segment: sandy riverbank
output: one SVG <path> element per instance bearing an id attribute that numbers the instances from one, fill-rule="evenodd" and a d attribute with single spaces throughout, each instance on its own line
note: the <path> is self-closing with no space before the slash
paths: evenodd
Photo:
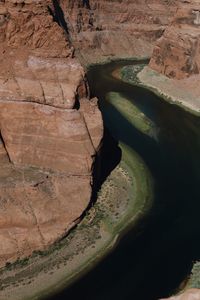
<path id="1" fill-rule="evenodd" d="M 147 66 L 138 72 L 137 66 L 133 65 L 129 65 L 119 69 L 113 72 L 113 76 L 118 79 L 122 79 L 123 81 L 131 84 L 140 86 L 148 89 L 165 101 L 169 102 L 170 104 L 179 106 L 182 109 L 191 113 L 196 116 L 200 116 L 200 87 L 198 83 L 200 76 L 194 76 L 181 80 L 174 80 L 170 79 L 165 76 L 161 75 L 147 67 Z M 188 289 L 194 288 L 199 289 L 200 287 L 200 282 L 199 278 L 200 272 L 200 262 L 198 261 L 194 263 L 193 268 L 189 277 L 185 279 L 180 287 L 181 292 L 185 291 Z"/>
<path id="2" fill-rule="evenodd" d="M 135 65 L 130 65 L 120 69 L 119 69 L 112 73 L 115 78 L 120 79 L 131 84 L 140 86 L 144 88 L 148 89 L 161 98 L 166 101 L 172 104 L 176 105 L 180 107 L 186 111 L 190 112 L 195 115 L 200 116 L 200 87 L 198 83 L 200 79 L 199 75 L 192 76 L 188 78 L 180 80 L 171 79 L 163 75 L 158 73 L 147 66 L 143 66 L 141 71 L 135 70 Z M 142 60 L 140 60 L 141 64 L 143 64 Z"/>
<path id="3" fill-rule="evenodd" d="M 200 115 L 200 87 L 199 83 L 200 77 L 199 75 L 192 76 L 188 78 L 180 80 L 171 79 L 163 75 L 158 73 L 147 66 L 136 76 L 140 85 L 151 90 L 156 94 L 172 104 L 175 104 L 192 113 L 196 115 Z"/>
<path id="4" fill-rule="evenodd" d="M 0 290 L 0 299 L 7 300 L 42 299 L 66 287 L 77 278 L 83 275 L 96 264 L 109 252 L 115 247 L 120 237 L 129 229 L 136 225 L 138 221 L 142 219 L 151 207 L 152 201 L 152 180 L 148 170 L 142 160 L 134 151 L 124 144 L 120 143 L 120 147 L 122 151 L 122 158 L 120 163 L 112 172 L 103 185 L 98 195 L 98 198 L 94 206 L 89 210 L 87 215 L 77 227 L 61 242 L 52 247 L 46 252 L 37 253 L 28 259 L 9 266 L 8 268 L 0 271 L 0 277 L 1 281 Z M 138 124 L 142 128 L 142 123 L 146 120 L 140 117 Z M 118 97 L 117 104 L 120 100 L 120 95 L 115 95 L 111 94 L 110 97 Z M 129 110 L 128 108 L 124 112 L 124 118 Z M 118 105 L 117 109 L 122 108 Z M 144 128 L 148 125 L 145 123 Z"/>

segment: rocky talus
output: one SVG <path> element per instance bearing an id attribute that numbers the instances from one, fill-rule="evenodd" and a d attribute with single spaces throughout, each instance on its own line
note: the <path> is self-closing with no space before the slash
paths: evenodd
<path id="1" fill-rule="evenodd" d="M 182 79 L 186 78 L 192 75 L 196 75 L 200 73 L 200 8 L 198 0 L 191 0 L 185 1 L 181 0 L 183 1 L 179 1 L 179 5 L 176 13 L 172 21 L 165 31 L 162 37 L 158 40 L 154 49 L 152 58 L 150 63 L 150 67 L 155 70 L 171 78 Z"/>
<path id="2" fill-rule="evenodd" d="M 0 1 L 0 111 L 0 239 L 1 243 L 0 252 L 0 268 L 8 262 L 30 255 L 34 250 L 45 249 L 51 244 L 63 237 L 77 222 L 89 203 L 91 196 L 92 174 L 95 157 L 100 145 L 103 129 L 101 114 L 98 108 L 97 99 L 89 99 L 89 93 L 84 71 L 79 62 L 73 56 L 73 49 L 66 29 L 59 22 L 57 18 L 59 10 L 52 1 L 10 0 Z"/>
<path id="3" fill-rule="evenodd" d="M 150 56 L 155 42 L 163 33 L 164 30 L 169 23 L 177 8 L 177 0 L 166 0 L 162 1 L 158 0 L 142 0 L 138 1 L 128 0 L 120 1 L 102 0 L 98 1 L 94 0 L 87 1 L 73 0 L 60 0 L 60 5 L 62 8 L 68 27 L 69 32 L 71 36 L 76 49 L 83 57 L 87 61 L 91 62 L 114 57 L 139 57 Z"/>

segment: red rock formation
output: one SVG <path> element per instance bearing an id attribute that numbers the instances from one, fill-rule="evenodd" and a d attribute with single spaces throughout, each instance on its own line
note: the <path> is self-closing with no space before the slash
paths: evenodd
<path id="1" fill-rule="evenodd" d="M 88 133 L 87 125 L 84 118 L 79 111 L 58 109 L 50 106 L 31 103 L 21 103 L 5 101 L 0 101 L 0 124 L 1 132 L 10 161 L 19 166 L 30 166 L 55 172 L 59 172 L 67 174 L 87 175 L 91 175 L 91 166 L 93 161 L 92 157 L 96 154 L 92 142 L 91 137 Z"/>
<path id="2" fill-rule="evenodd" d="M 63 237 L 76 222 L 87 207 L 91 196 L 92 171 L 95 154 L 98 150 L 102 136 L 103 125 L 101 116 L 95 98 L 90 102 L 88 98 L 88 89 L 84 71 L 80 64 L 73 56 L 73 50 L 66 31 L 55 21 L 58 13 L 50 1 L 7 0 L 0 3 L 0 50 L 1 54 L 0 83 L 0 130 L 1 134 L 0 153 L 0 187 L 0 267 L 8 262 L 31 254 L 33 250 L 44 249 L 57 240 Z"/>
<path id="3" fill-rule="evenodd" d="M 61 27 L 60 28 L 56 22 L 53 22 L 53 16 L 48 12 L 52 5 L 50 0 L 45 1 L 41 0 L 36 1 L 20 0 L 5 0 L 0 2 L 0 39 L 1 43 L 6 42 L 6 47 L 10 46 L 14 48 L 20 47 L 21 48 L 28 48 L 29 50 L 33 50 L 41 56 L 66 57 L 70 55 L 71 51 L 69 44 L 65 38 L 65 34 Z"/>
<path id="4" fill-rule="evenodd" d="M 131 57 L 136 56 L 138 57 L 151 55 L 153 46 L 155 42 L 162 34 L 165 28 L 168 24 L 176 9 L 177 4 L 177 0 L 166 1 L 154 0 L 142 0 L 138 1 L 128 0 L 124 1 L 116 0 L 118 1 L 105 0 L 99 1 L 93 0 L 89 0 L 90 8 L 83 4 L 84 1 L 76 0 L 72 1 L 60 0 L 61 5 L 67 21 L 73 42 L 78 52 L 88 61 L 95 61 L 104 57 Z"/>
<path id="5" fill-rule="evenodd" d="M 0 127 L 2 141 L 0 148 L 1 183 L 0 196 L 0 237 L 3 245 L 0 249 L 0 266 L 11 260 L 28 255 L 34 250 L 43 249 L 56 240 L 62 237 L 77 220 L 88 205 L 91 193 L 92 169 L 95 154 L 98 150 L 102 134 L 102 121 L 96 99 L 89 101 L 88 88 L 83 69 L 74 56 L 73 44 L 78 54 L 88 61 L 95 61 L 114 56 L 118 57 L 143 56 L 150 55 L 156 39 L 161 36 L 176 8 L 176 1 L 145 0 L 137 1 L 130 0 L 102 1 L 90 0 L 88 5 L 83 6 L 83 1 L 73 0 L 48 1 L 40 0 L 5 0 L 0 2 Z"/>
<path id="6" fill-rule="evenodd" d="M 180 79 L 188 77 L 191 75 L 200 73 L 200 12 L 199 1 L 195 0 L 190 0 L 186 1 L 180 1 L 179 7 L 171 24 L 168 26 L 163 35 L 158 41 L 154 49 L 152 58 L 150 62 L 150 67 L 155 70 L 169 77 Z"/>

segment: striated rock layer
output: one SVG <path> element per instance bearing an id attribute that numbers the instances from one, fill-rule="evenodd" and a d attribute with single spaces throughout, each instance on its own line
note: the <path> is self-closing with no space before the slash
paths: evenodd
<path id="1" fill-rule="evenodd" d="M 97 99 L 89 100 L 89 91 L 84 71 L 78 60 L 74 56 L 74 46 L 78 55 L 86 63 L 114 57 L 142 57 L 150 55 L 156 40 L 161 36 L 177 9 L 177 0 L 144 0 L 138 1 L 132 0 L 120 1 L 104 0 L 100 1 L 92 0 L 88 1 L 74 0 L 5 0 L 0 2 L 0 130 L 1 137 L 0 154 L 0 186 L 0 233 L 2 246 L 0 250 L 0 267 L 6 263 L 30 254 L 34 250 L 43 249 L 66 234 L 69 230 L 78 220 L 90 201 L 93 165 L 95 157 L 100 145 L 103 130 L 102 119 L 97 104 Z"/>
<path id="2" fill-rule="evenodd" d="M 78 220 L 90 201 L 93 163 L 101 141 L 103 128 L 101 115 L 98 109 L 96 98 L 89 102 L 89 93 L 84 71 L 79 62 L 74 57 L 74 45 L 77 52 L 87 59 L 90 55 L 93 61 L 101 57 L 147 55 L 151 52 L 154 41 L 161 35 L 176 7 L 176 2 L 168 6 L 168 1 L 151 0 L 138 2 L 132 1 L 116 1 L 113 6 L 113 1 L 76 1 L 10 0 L 0 1 L 0 131 L 1 135 L 0 164 L 1 168 L 0 175 L 0 233 L 2 246 L 0 250 L 0 266 L 11 260 L 28 255 L 34 250 L 43 249 L 64 235 Z"/>
<path id="3" fill-rule="evenodd" d="M 31 254 L 35 250 L 44 249 L 65 235 L 77 222 L 89 203 L 91 196 L 92 175 L 95 156 L 99 148 L 103 132 L 103 127 L 101 115 L 97 105 L 97 99 L 89 100 L 89 93 L 84 71 L 80 64 L 73 56 L 73 48 L 69 39 L 68 32 L 56 20 L 58 9 L 51 1 L 11 0 L 0 2 L 0 126 L 1 137 L 0 144 L 0 267 L 6 263 Z"/>
<path id="4" fill-rule="evenodd" d="M 171 23 L 166 29 L 162 37 L 158 41 L 154 49 L 152 58 L 150 62 L 150 67 L 155 70 L 167 76 L 172 78 L 181 79 L 186 78 L 192 75 L 196 75 L 200 73 L 200 9 L 198 0 L 191 0 L 185 1 L 181 0 L 183 1 L 179 1 L 179 6 L 174 18 Z"/>
<path id="5" fill-rule="evenodd" d="M 103 0 L 99 1 L 93 0 L 88 1 L 74 0 L 60 0 L 60 5 L 63 11 L 70 35 L 77 51 L 86 61 L 93 62 L 104 59 L 115 57 L 139 57 L 150 56 L 155 42 L 163 33 L 164 30 L 169 23 L 177 7 L 177 0 L 166 0 L 162 1 L 158 0 L 142 0 L 138 1 L 132 0 L 119 1 Z"/>

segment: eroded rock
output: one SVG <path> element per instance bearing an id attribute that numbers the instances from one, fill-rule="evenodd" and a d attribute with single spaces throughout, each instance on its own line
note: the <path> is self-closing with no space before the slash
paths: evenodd
<path id="1" fill-rule="evenodd" d="M 86 125 L 80 112 L 75 110 L 67 110 L 57 109 L 50 106 L 31 103 L 0 101 L 0 127 L 3 140 L 10 159 L 15 165 L 39 167 L 39 168 L 55 172 L 59 172 L 68 174 L 87 175 L 91 175 L 91 168 L 95 151 Z"/>
<path id="2" fill-rule="evenodd" d="M 192 75 L 200 74 L 200 20 L 199 18 L 200 14 L 199 1 L 193 0 L 189 1 L 180 1 L 179 7 L 171 24 L 168 26 L 163 35 L 158 41 L 154 49 L 152 58 L 150 62 L 150 67 L 160 73 L 164 74 L 169 77 L 173 78 L 180 79 L 186 78 Z"/>
<path id="3" fill-rule="evenodd" d="M 93 166 L 96 154 L 99 148 L 103 133 L 103 126 L 101 114 L 98 109 L 97 99 L 90 100 L 87 81 L 85 77 L 85 73 L 79 62 L 73 56 L 73 49 L 67 33 L 56 18 L 56 10 L 51 1 L 30 1 L 12 0 L 0 2 L 0 50 L 1 54 L 0 83 L 0 234 L 0 268 L 8 262 L 30 255 L 34 250 L 42 250 L 63 237 L 78 221 L 90 202 L 92 190 L 93 172 Z"/>
<path id="4" fill-rule="evenodd" d="M 165 28 L 169 23 L 176 10 L 178 1 L 141 0 L 137 1 L 128 0 L 124 1 L 103 1 L 89 0 L 89 6 L 84 5 L 83 1 L 76 0 L 72 1 L 61 0 L 60 4 L 64 12 L 75 47 L 81 54 L 86 61 L 97 61 L 107 57 L 142 57 L 151 55 L 155 41 L 162 35 Z"/>

